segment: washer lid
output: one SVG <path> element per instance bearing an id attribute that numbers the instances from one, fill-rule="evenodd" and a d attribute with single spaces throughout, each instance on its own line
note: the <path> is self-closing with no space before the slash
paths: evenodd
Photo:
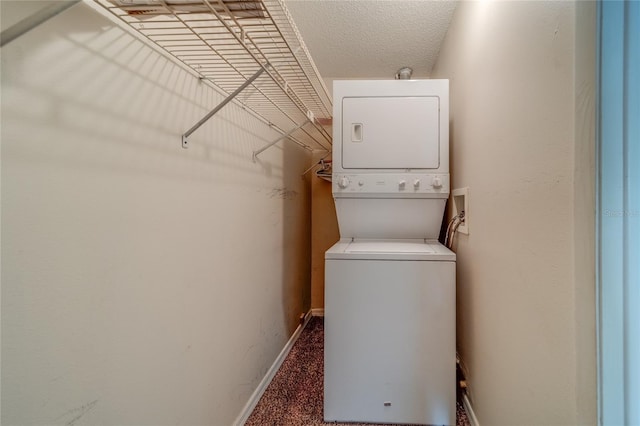
<path id="1" fill-rule="evenodd" d="M 394 260 L 424 260 L 455 261 L 455 253 L 454 253 L 435 240 L 425 240 L 421 239 L 411 240 L 383 240 L 361 239 L 357 240 L 343 239 L 330 248 L 325 254 L 325 259 Z"/>
<path id="2" fill-rule="evenodd" d="M 362 241 L 354 241 L 349 244 L 345 250 L 345 253 L 386 253 L 390 252 L 395 253 L 412 253 L 416 254 L 433 253 L 437 252 L 428 244 L 424 243 L 424 241 L 413 242 L 403 241 L 387 241 L 366 240 Z"/>

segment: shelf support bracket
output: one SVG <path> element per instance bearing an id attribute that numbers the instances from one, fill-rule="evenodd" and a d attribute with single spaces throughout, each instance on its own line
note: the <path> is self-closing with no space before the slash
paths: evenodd
<path id="1" fill-rule="evenodd" d="M 253 152 L 253 162 L 256 162 L 259 154 L 266 150 L 280 141 L 289 137 L 293 133 L 301 128 L 305 125 L 311 121 L 307 118 L 306 120 L 294 128 L 293 128 L 273 141 L 264 146 L 258 150 Z"/>
<path id="2" fill-rule="evenodd" d="M 270 64 L 268 63 L 263 66 L 254 74 L 232 93 L 228 96 L 206 115 L 197 123 L 188 130 L 182 135 L 182 147 L 186 149 L 188 146 L 188 137 L 206 122 L 221 109 L 227 104 L 231 101 L 243 90 L 255 80 L 263 73 Z"/>

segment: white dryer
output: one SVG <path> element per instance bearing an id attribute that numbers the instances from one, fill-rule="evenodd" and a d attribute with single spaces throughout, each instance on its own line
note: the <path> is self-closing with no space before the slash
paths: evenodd
<path id="1" fill-rule="evenodd" d="M 333 191 L 341 238 L 325 255 L 325 348 L 324 421 L 431 424 L 455 424 L 455 254 L 437 241 L 449 192 L 448 153 L 448 80 L 404 80 L 374 81 L 334 81 L 334 124 Z"/>

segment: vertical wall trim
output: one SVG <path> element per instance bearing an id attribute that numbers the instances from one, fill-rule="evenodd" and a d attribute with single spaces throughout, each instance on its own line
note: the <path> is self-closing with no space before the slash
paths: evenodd
<path id="1" fill-rule="evenodd" d="M 640 159 L 640 123 L 637 119 L 640 114 L 640 46 L 637 35 L 640 31 L 640 3 L 631 1 L 623 2 L 599 2 L 598 16 L 599 28 L 599 49 L 598 158 L 597 277 L 599 310 L 598 351 L 598 395 L 599 423 L 603 425 L 618 424 L 640 424 L 640 409 L 635 403 L 640 397 L 640 368 L 637 364 L 640 354 L 640 310 L 640 267 L 637 260 L 640 256 L 640 242 L 637 237 L 640 233 L 640 174 L 637 169 Z"/>
<path id="2" fill-rule="evenodd" d="M 637 238 L 640 234 L 640 172 L 637 167 L 640 162 L 640 99 L 640 30 L 640 3 L 636 1 L 625 2 L 625 151 L 625 195 L 626 208 L 625 221 L 626 236 L 625 253 L 626 257 L 625 280 L 626 286 L 625 303 L 626 325 L 625 344 L 625 367 L 626 371 L 625 394 L 625 424 L 640 424 L 640 407 L 637 403 L 640 398 L 640 367 L 637 362 L 640 358 L 640 315 L 639 311 L 640 301 L 640 267 L 637 262 L 640 257 L 640 243 Z"/>

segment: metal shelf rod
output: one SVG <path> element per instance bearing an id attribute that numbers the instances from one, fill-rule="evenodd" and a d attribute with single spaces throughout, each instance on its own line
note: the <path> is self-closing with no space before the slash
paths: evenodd
<path id="1" fill-rule="evenodd" d="M 285 93 L 292 101 L 295 106 L 304 114 L 306 115 L 309 109 L 291 88 L 288 88 L 286 84 L 281 83 L 279 80 L 286 81 L 276 68 L 273 69 L 275 76 L 269 72 L 268 73 L 272 79 Z M 255 60 L 259 63 L 259 59 L 256 54 L 252 51 L 242 38 L 241 36 L 236 33 L 231 25 L 225 21 L 208 0 L 203 0 L 212 12 L 237 40 Z M 262 57 L 266 57 L 256 43 L 252 39 L 250 35 L 245 33 L 245 37 Z M 242 28 L 242 26 L 238 24 L 236 19 L 234 16 L 224 4 L 221 0 L 217 0 L 220 5 L 227 11 L 231 18 L 231 20 L 235 22 L 238 28 Z M 322 129 L 312 122 L 312 124 L 331 145 L 331 137 Z"/>
<path id="2" fill-rule="evenodd" d="M 326 99 L 324 84 L 318 82 L 317 70 L 301 40 L 299 45 L 294 39 L 301 37 L 294 26 L 282 0 L 255 0 L 258 15 L 251 17 L 237 16 L 230 2 L 239 0 L 192 0 L 194 5 L 203 6 L 196 14 L 174 6 L 185 4 L 183 0 L 154 0 L 168 10 L 165 14 L 147 14 L 152 19 L 144 20 L 120 7 L 110 7 L 110 3 L 129 2 L 144 5 L 145 0 L 95 0 L 122 22 L 126 23 L 140 35 L 158 46 L 180 63 L 191 68 L 202 81 L 211 81 L 216 88 L 223 92 L 223 102 L 182 136 L 184 148 L 191 134 L 229 102 L 233 100 L 283 135 L 286 131 L 281 130 L 297 126 L 305 120 L 295 133 L 287 135 L 289 140 L 312 151 L 312 144 L 330 152 L 331 137 L 323 126 L 315 119 L 316 115 L 324 121 L 330 114 L 330 99 Z M 259 79 L 248 82 L 248 78 L 261 68 L 263 73 Z"/>
<path id="3" fill-rule="evenodd" d="M 286 133 L 280 136 L 275 140 L 269 143 L 258 150 L 253 152 L 253 161 L 255 162 L 257 161 L 257 157 L 258 155 L 277 143 L 281 140 L 284 139 L 288 138 L 292 133 L 301 128 L 311 120 L 307 119 L 297 126 Z"/>
<path id="4" fill-rule="evenodd" d="M 214 115 L 228 103 L 232 100 L 243 90 L 261 75 L 266 69 L 269 65 L 269 62 L 263 66 L 252 76 L 247 80 L 239 87 L 212 110 L 197 123 L 188 130 L 182 136 L 182 147 L 186 149 L 188 147 L 188 143 L 187 139 L 192 133 L 200 127 Z"/>

